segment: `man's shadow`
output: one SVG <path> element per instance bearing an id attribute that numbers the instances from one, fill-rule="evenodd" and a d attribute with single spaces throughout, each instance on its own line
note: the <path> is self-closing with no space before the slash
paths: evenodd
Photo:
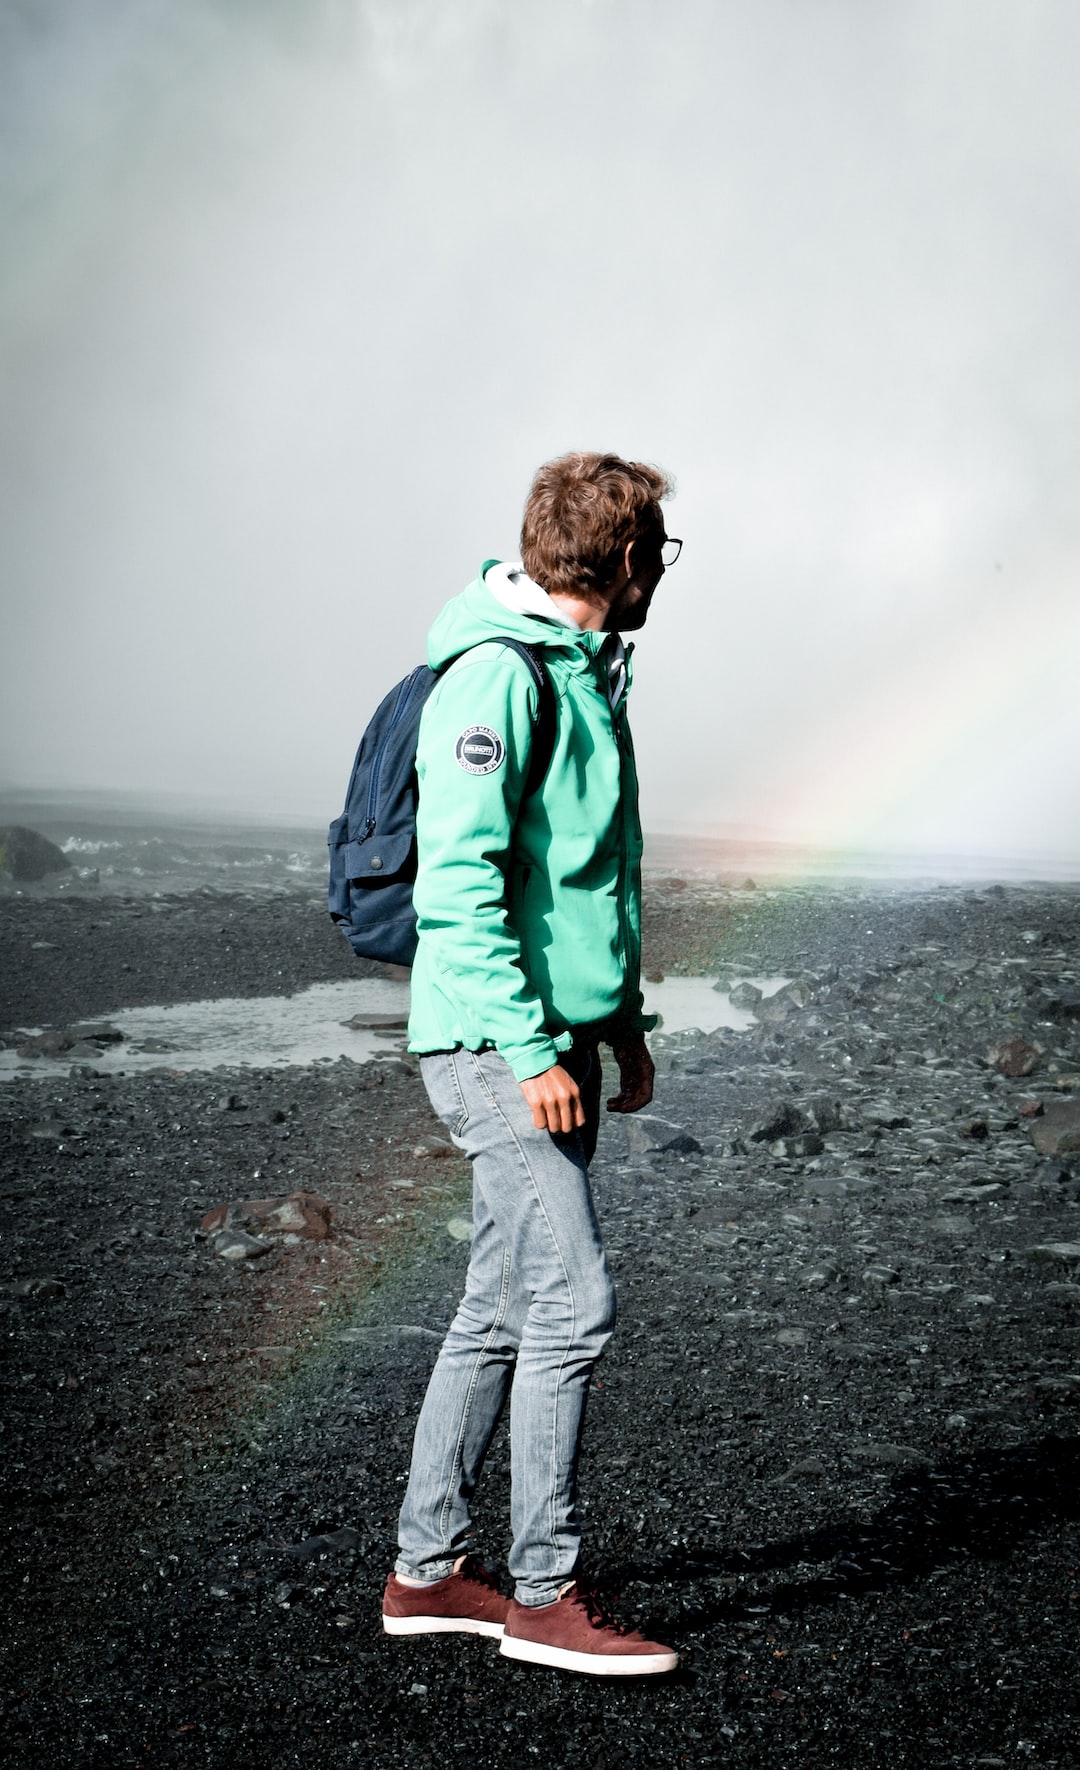
<path id="1" fill-rule="evenodd" d="M 740 1577 L 748 1581 L 740 1590 L 702 1599 L 679 1610 L 682 1627 L 760 1620 L 763 1610 L 790 1615 L 875 1590 L 908 1585 L 963 1559 L 1004 1560 L 1020 1544 L 1060 1523 L 1080 1518 L 1080 1439 L 1050 1436 L 1008 1449 L 986 1450 L 895 1476 L 888 1501 L 870 1520 L 845 1518 L 832 1525 L 782 1540 L 721 1552 L 706 1545 L 686 1545 L 650 1563 L 625 1562 L 598 1583 L 622 1587 L 632 1581 L 654 1585 L 691 1584 Z M 774 1584 L 752 1577 L 823 1561 L 828 1568 Z"/>

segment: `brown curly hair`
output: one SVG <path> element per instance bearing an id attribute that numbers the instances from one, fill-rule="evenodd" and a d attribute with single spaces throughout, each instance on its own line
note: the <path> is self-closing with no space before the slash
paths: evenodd
<path id="1" fill-rule="evenodd" d="M 522 562 L 530 578 L 548 591 L 590 596 L 604 594 L 615 578 L 627 545 L 663 528 L 659 502 L 674 490 L 671 478 L 654 466 L 625 460 L 613 454 L 574 452 L 547 463 L 537 471 L 526 503 L 521 538 Z"/>

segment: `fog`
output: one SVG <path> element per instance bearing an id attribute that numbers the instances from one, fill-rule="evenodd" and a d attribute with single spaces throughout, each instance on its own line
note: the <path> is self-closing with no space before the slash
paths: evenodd
<path id="1" fill-rule="evenodd" d="M 0 782 L 12 786 L 123 789 L 327 820 L 339 806 L 358 733 L 385 688 L 423 655 L 426 626 L 486 556 L 515 556 L 522 501 L 536 465 L 570 448 L 604 448 L 662 464 L 678 481 L 667 524 L 686 543 L 638 640 L 633 712 L 646 827 L 890 848 L 1080 858 L 1080 538 L 1077 313 L 1080 309 L 1080 117 L 1075 96 L 1080 10 L 1062 0 L 455 0 L 99 1 L 91 8 L 26 1 L 1 15 L 4 266 L 0 321 L 3 626 Z"/>

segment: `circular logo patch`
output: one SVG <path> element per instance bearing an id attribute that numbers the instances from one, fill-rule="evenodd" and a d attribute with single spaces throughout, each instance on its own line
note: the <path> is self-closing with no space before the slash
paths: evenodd
<path id="1" fill-rule="evenodd" d="M 493 729 L 482 726 L 473 726 L 462 732 L 454 746 L 455 759 L 460 767 L 467 772 L 476 775 L 486 775 L 496 770 L 505 758 L 505 747 L 499 735 Z"/>

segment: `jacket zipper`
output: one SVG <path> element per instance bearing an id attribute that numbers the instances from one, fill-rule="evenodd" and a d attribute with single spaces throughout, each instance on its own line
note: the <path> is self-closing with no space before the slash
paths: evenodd
<path id="1" fill-rule="evenodd" d="M 622 1010 L 627 1009 L 632 991 L 631 980 L 636 977 L 640 964 L 640 946 L 631 954 L 629 887 L 629 858 L 631 847 L 637 840 L 629 794 L 627 777 L 631 763 L 631 749 L 626 707 L 632 680 L 631 660 L 634 648 L 632 643 L 626 646 L 623 693 L 614 712 L 620 760 L 619 792 L 623 834 L 619 891 L 619 910 L 623 960 Z"/>

